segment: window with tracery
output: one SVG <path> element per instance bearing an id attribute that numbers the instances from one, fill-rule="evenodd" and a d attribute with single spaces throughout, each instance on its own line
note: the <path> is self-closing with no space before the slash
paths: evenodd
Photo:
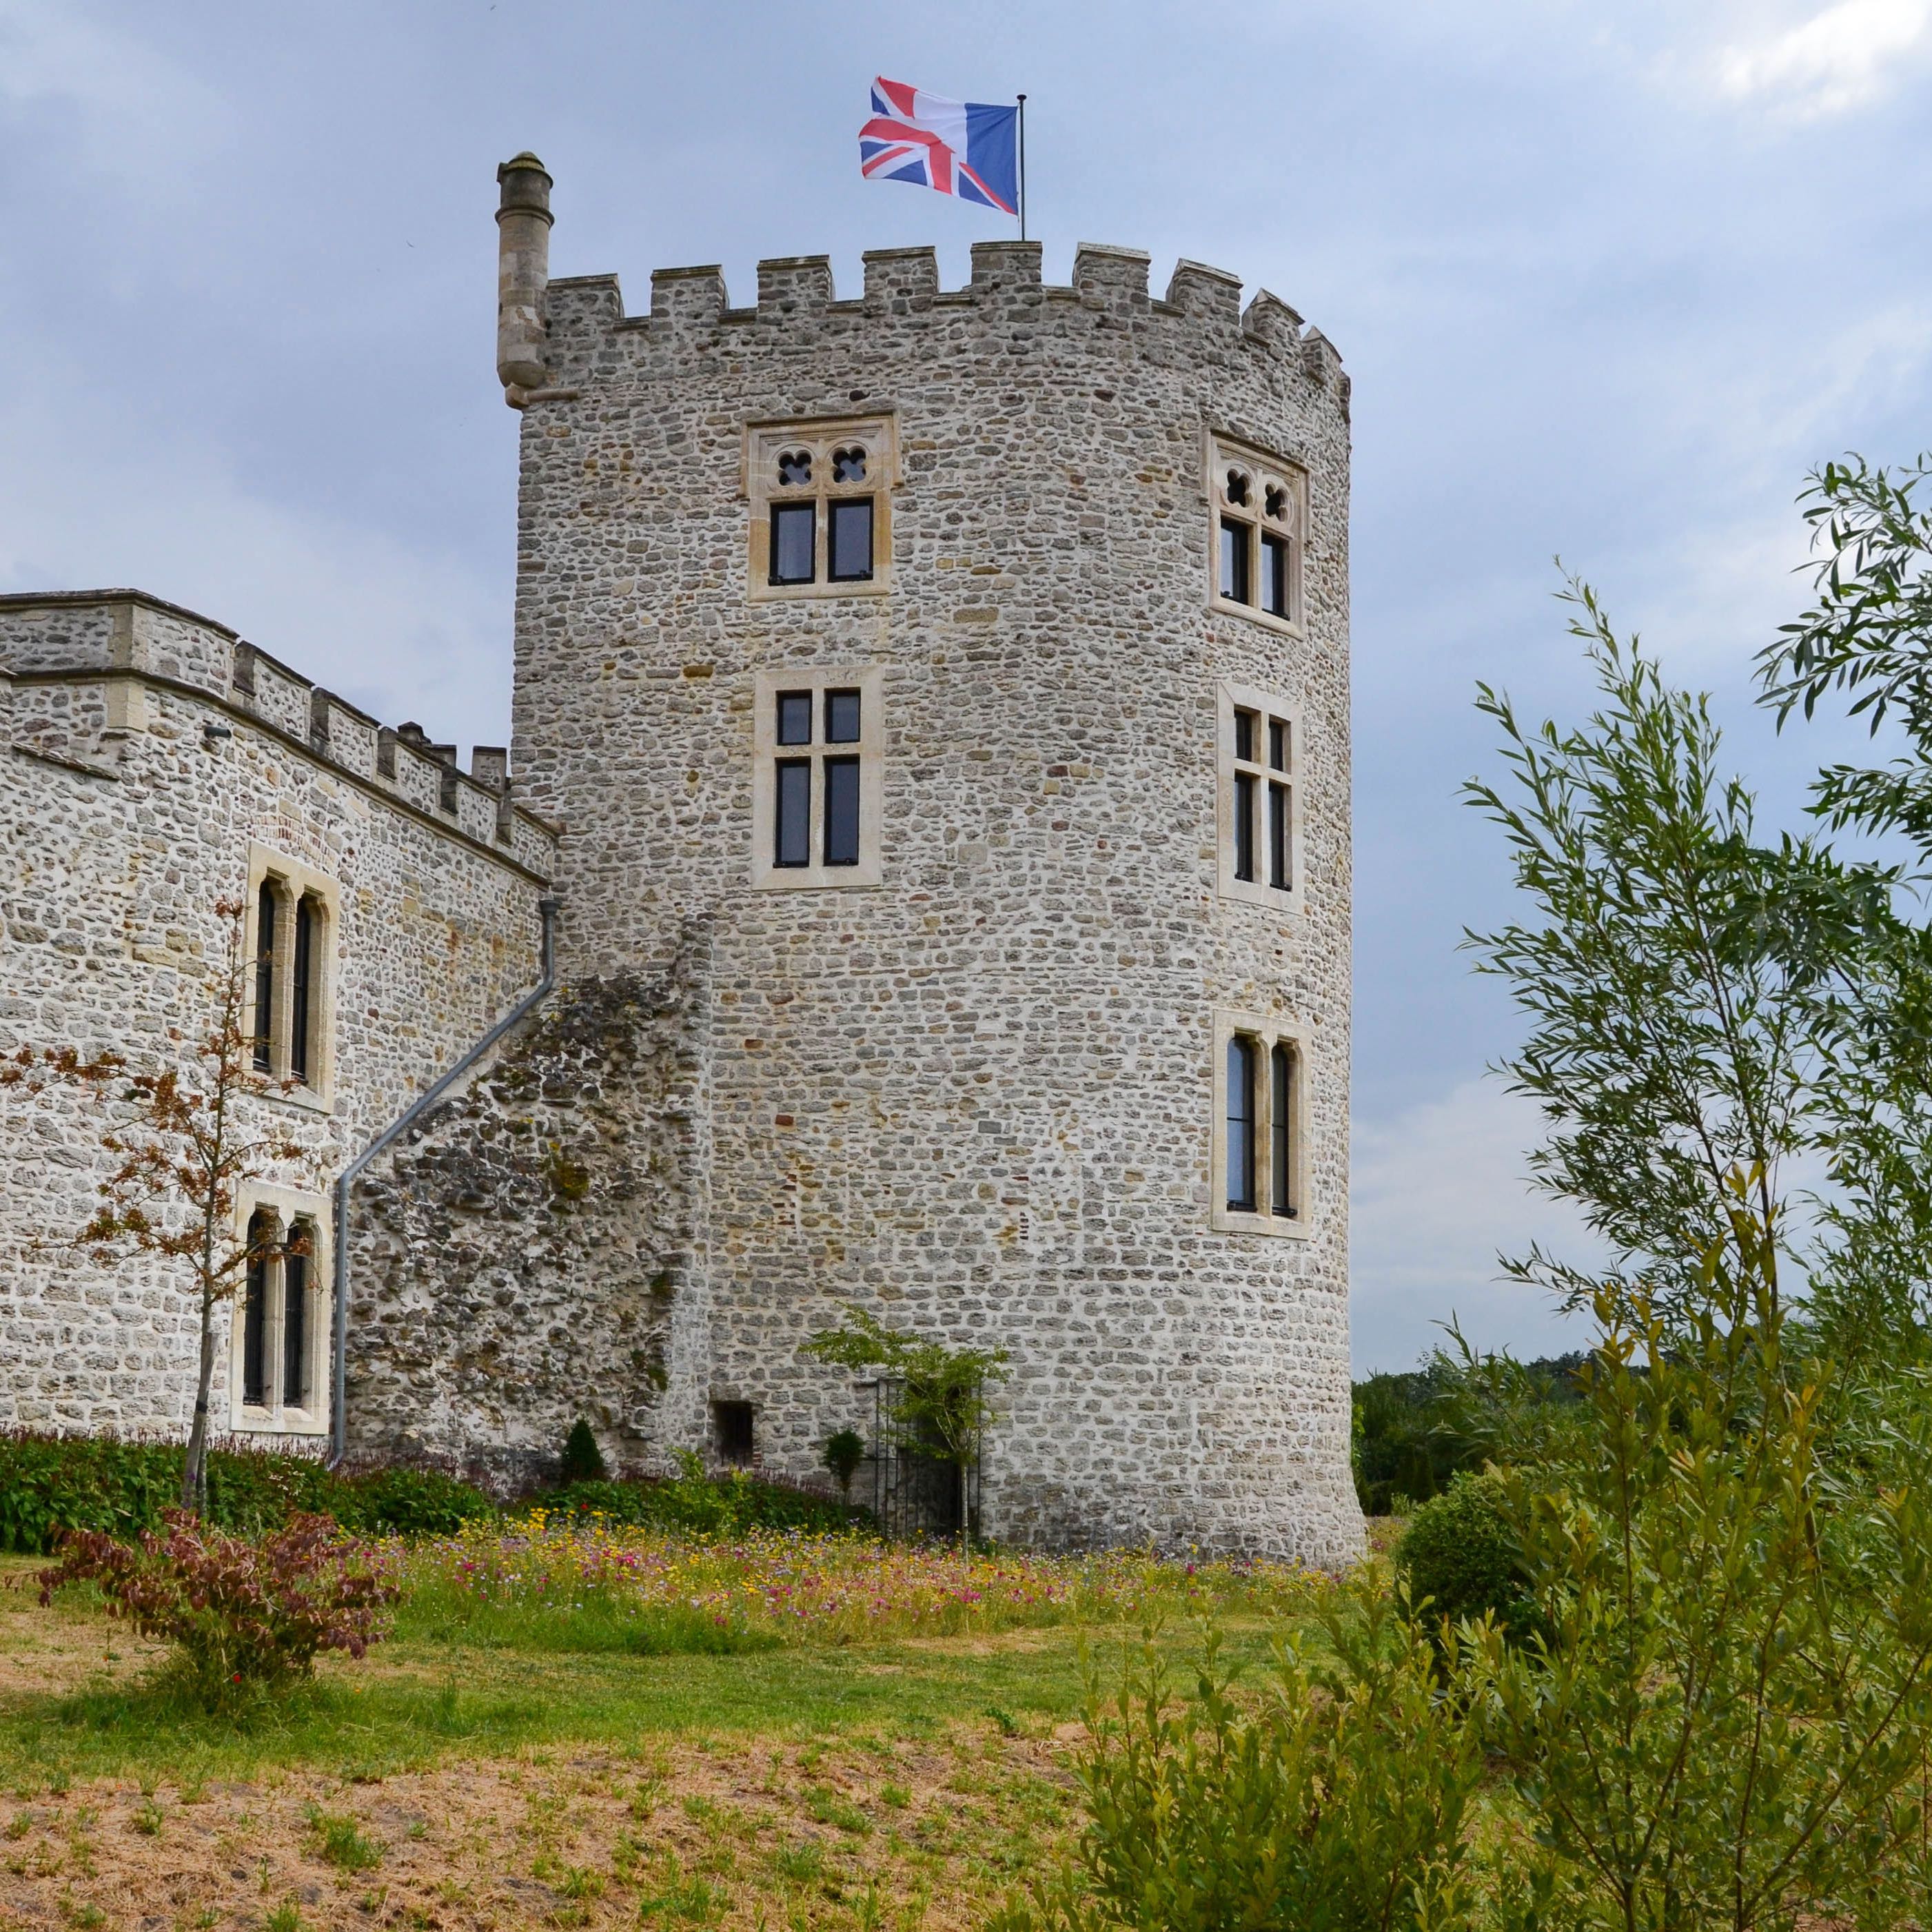
<path id="1" fill-rule="evenodd" d="M 1221 437 L 1210 436 L 1208 446 L 1208 485 L 1214 515 L 1211 602 L 1215 608 L 1298 631 L 1303 624 L 1303 559 L 1307 517 L 1307 478 L 1300 466 Z"/>
<path id="2" fill-rule="evenodd" d="M 890 559 L 890 495 L 897 452 L 891 418 L 811 420 L 754 427 L 748 431 L 745 455 L 746 494 L 752 504 L 749 592 L 756 598 L 874 594 L 888 587 Z"/>

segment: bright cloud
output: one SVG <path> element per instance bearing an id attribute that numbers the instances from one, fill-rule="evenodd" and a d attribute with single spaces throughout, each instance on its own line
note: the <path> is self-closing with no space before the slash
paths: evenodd
<path id="1" fill-rule="evenodd" d="M 1763 101 L 1808 119 L 1843 112 L 1864 104 L 1888 90 L 1901 59 L 1922 49 L 1932 34 L 1932 0 L 1840 0 L 1784 30 L 1727 44 L 1719 50 L 1715 68 L 1722 93 L 1735 100 Z"/>

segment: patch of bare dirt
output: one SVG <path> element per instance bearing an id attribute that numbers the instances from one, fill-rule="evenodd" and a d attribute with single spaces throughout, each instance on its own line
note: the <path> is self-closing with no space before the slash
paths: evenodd
<path id="1" fill-rule="evenodd" d="M 807 1928 L 860 1924 L 939 1932 L 971 1926 L 1071 1828 L 1066 1736 L 1008 1738 L 963 1724 L 950 1738 L 916 1742 L 844 1739 L 835 1744 L 747 1742 L 623 1753 L 557 1751 L 459 1763 L 356 1784 L 305 1770 L 202 1787 L 104 1781 L 0 1803 L 0 1927 L 7 1931 L 321 1932 L 321 1928 L 598 1928 L 644 1924 Z"/>
<path id="2" fill-rule="evenodd" d="M 39 1606 L 38 1572 L 45 1564 L 40 1560 L 13 1560 L 0 1568 L 0 1697 L 10 1692 L 62 1695 L 105 1677 L 116 1682 L 137 1676 L 154 1663 L 166 1647 L 142 1640 L 126 1627 L 105 1616 L 73 1612 L 52 1618 Z"/>

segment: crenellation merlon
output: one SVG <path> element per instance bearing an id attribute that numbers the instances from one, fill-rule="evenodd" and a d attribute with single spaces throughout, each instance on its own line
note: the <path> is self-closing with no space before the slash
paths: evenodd
<path id="1" fill-rule="evenodd" d="M 512 802 L 512 784 L 503 748 L 477 748 L 475 773 L 462 772 L 454 745 L 433 745 L 418 725 L 404 725 L 399 734 L 217 621 L 134 589 L 0 595 L 0 674 L 44 686 L 141 681 L 212 699 L 234 716 L 256 722 L 319 760 L 383 790 L 487 845 L 508 848 L 519 864 L 546 874 L 554 860 L 554 832 Z"/>
<path id="2" fill-rule="evenodd" d="M 758 315 L 761 320 L 778 320 L 794 314 L 820 314 L 836 298 L 830 256 L 818 255 L 763 260 L 758 265 Z"/>

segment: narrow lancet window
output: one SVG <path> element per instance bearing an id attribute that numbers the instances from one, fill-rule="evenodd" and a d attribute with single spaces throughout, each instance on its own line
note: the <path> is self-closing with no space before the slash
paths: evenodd
<path id="1" fill-rule="evenodd" d="M 308 1289 L 310 1254 L 285 1248 L 282 1258 L 283 1296 L 283 1370 L 280 1399 L 283 1407 L 303 1408 L 308 1401 Z M 297 1225 L 296 1237 L 313 1251 L 313 1235 L 304 1226 Z"/>
<path id="2" fill-rule="evenodd" d="M 1276 1216 L 1294 1219 L 1299 1212 L 1294 1183 L 1295 1150 L 1298 1125 L 1295 1118 L 1295 1066 L 1293 1048 L 1278 1042 L 1271 1050 L 1270 1133 L 1270 1207 Z"/>
<path id="3" fill-rule="evenodd" d="M 1264 532 L 1262 538 L 1262 607 L 1268 614 L 1287 621 L 1291 616 L 1289 547 L 1285 537 Z"/>
<path id="4" fill-rule="evenodd" d="M 250 1252 L 246 1269 L 243 1300 L 242 1392 L 244 1405 L 266 1408 L 269 1400 L 268 1339 L 269 1277 L 274 1232 L 273 1221 L 265 1211 L 258 1210 L 250 1218 L 247 1231 Z"/>
<path id="5" fill-rule="evenodd" d="M 781 868 L 803 867 L 809 864 L 812 764 L 804 758 L 779 760 L 776 766 L 775 846 L 774 864 Z"/>
<path id="6" fill-rule="evenodd" d="M 1234 870 L 1237 880 L 1252 883 L 1256 878 L 1255 826 L 1257 781 L 1252 773 L 1238 772 L 1234 782 Z"/>
<path id="7" fill-rule="evenodd" d="M 1222 598 L 1244 605 L 1250 602 L 1250 526 L 1238 520 L 1223 518 L 1220 526 L 1220 592 Z"/>
<path id="8" fill-rule="evenodd" d="M 290 1005 L 290 1070 L 292 1077 L 307 1084 L 310 1082 L 316 932 L 318 920 L 314 900 L 306 893 L 296 902 L 294 914 Z"/>
<path id="9" fill-rule="evenodd" d="M 1228 1042 L 1226 1056 L 1226 1196 L 1227 1207 L 1232 1210 L 1252 1212 L 1256 1199 L 1256 1158 L 1255 1136 L 1256 1107 L 1256 1049 L 1252 1040 L 1236 1034 Z"/>
<path id="10" fill-rule="evenodd" d="M 860 760 L 854 757 L 838 757 L 824 760 L 824 863 L 829 866 L 851 866 L 859 863 L 860 842 Z"/>
<path id="11" fill-rule="evenodd" d="M 254 1015 L 253 1064 L 256 1071 L 266 1072 L 272 1069 L 274 1054 L 275 971 L 278 898 L 274 886 L 266 880 L 260 886 L 257 898 Z"/>

